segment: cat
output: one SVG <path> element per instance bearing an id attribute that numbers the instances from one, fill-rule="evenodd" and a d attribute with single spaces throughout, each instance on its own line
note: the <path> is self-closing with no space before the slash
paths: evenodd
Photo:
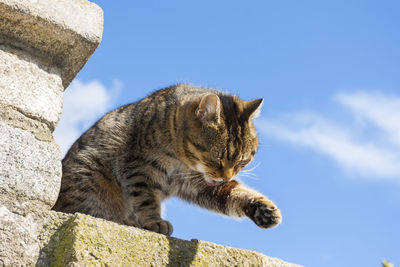
<path id="1" fill-rule="evenodd" d="M 169 222 L 161 218 L 160 204 L 162 200 L 174 195 L 212 211 L 235 217 L 247 216 L 262 228 L 271 228 L 281 223 L 281 213 L 275 204 L 265 196 L 235 180 L 235 175 L 253 159 L 258 147 L 258 140 L 256 131 L 252 121 L 260 112 L 263 100 L 244 101 L 235 96 L 212 89 L 194 87 L 188 84 L 180 84 L 156 91 L 140 101 L 123 106 L 107 114 L 82 135 L 71 147 L 62 162 L 63 177 L 58 199 L 53 210 L 71 213 L 79 212 L 119 223 L 138 227 L 171 236 L 173 229 Z"/>

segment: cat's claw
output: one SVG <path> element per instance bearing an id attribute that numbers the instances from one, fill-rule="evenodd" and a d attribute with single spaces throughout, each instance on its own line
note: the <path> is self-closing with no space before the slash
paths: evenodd
<path id="1" fill-rule="evenodd" d="M 280 210 L 269 200 L 262 200 L 258 201 L 250 202 L 244 209 L 245 213 L 250 219 L 254 221 L 256 225 L 262 228 L 271 228 L 276 226 L 281 223 L 282 219 Z"/>
<path id="2" fill-rule="evenodd" d="M 144 226 L 143 228 L 147 230 L 170 236 L 172 234 L 173 230 L 173 228 L 170 222 L 165 220 L 161 220 L 159 221 L 153 222 L 149 224 Z"/>

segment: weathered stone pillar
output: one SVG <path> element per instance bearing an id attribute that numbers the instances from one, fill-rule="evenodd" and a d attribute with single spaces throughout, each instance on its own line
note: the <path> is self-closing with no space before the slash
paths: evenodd
<path id="1" fill-rule="evenodd" d="M 101 41 L 103 21 L 102 10 L 96 5 L 86 0 L 0 0 L 0 266 L 14 264 L 29 265 L 35 263 L 39 252 L 37 233 L 40 227 L 39 211 L 49 210 L 56 201 L 61 179 L 61 155 L 59 147 L 54 141 L 52 134 L 61 115 L 63 92 L 84 65 Z"/>

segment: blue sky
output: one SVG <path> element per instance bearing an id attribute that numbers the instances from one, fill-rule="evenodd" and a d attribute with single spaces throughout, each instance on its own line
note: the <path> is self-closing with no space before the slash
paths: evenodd
<path id="1" fill-rule="evenodd" d="M 173 236 L 185 239 L 195 238 L 230 246 L 258 251 L 264 254 L 307 266 L 379 266 L 383 257 L 400 266 L 400 153 L 400 1 L 247 1 L 174 1 L 94 1 L 104 9 L 105 19 L 103 41 L 76 79 L 66 91 L 63 116 L 55 133 L 56 139 L 64 150 L 86 129 L 105 112 L 124 104 L 136 101 L 154 90 L 180 82 L 184 82 L 226 90 L 246 100 L 264 97 L 263 111 L 256 123 L 261 143 L 259 151 L 253 164 L 255 179 L 243 178 L 245 183 L 269 196 L 282 209 L 283 223 L 278 228 L 265 230 L 258 228 L 248 219 L 237 220 L 221 216 L 174 199 L 165 202 L 165 216 L 174 226 Z"/>

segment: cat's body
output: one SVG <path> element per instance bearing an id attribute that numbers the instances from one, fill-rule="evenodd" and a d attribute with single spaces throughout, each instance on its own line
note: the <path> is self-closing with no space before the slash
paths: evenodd
<path id="1" fill-rule="evenodd" d="M 117 109 L 107 114 L 75 142 L 63 160 L 63 175 L 59 198 L 54 206 L 55 210 L 67 212 L 80 212 L 124 224 L 131 225 L 170 235 L 173 227 L 160 217 L 160 205 L 162 200 L 173 195 L 219 213 L 237 217 L 247 216 L 263 229 L 275 226 L 281 222 L 280 210 L 270 200 L 261 194 L 242 185 L 233 179 L 240 169 L 249 163 L 256 152 L 258 144 L 257 137 L 252 121 L 262 104 L 262 100 L 243 101 L 233 96 L 213 90 L 193 87 L 189 85 L 183 84 L 157 91 L 140 101 Z"/>

